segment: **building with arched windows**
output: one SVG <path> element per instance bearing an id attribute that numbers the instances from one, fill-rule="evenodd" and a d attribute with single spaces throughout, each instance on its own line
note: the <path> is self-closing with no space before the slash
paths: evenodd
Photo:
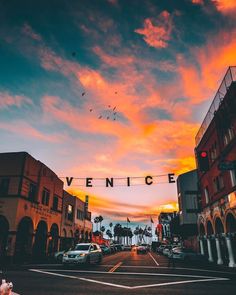
<path id="1" fill-rule="evenodd" d="M 63 181 L 49 168 L 44 164 L 25 152 L 14 152 L 12 153 L 0 153 L 0 261 L 13 260 L 20 263 L 28 260 L 41 261 L 50 256 L 59 249 L 60 244 L 68 238 L 69 238 L 72 245 L 77 238 L 78 234 L 77 230 L 80 229 L 81 237 L 81 241 L 89 240 L 92 231 L 91 214 L 88 210 L 88 204 L 76 198 L 63 191 Z M 78 204 L 82 205 L 83 216 L 82 227 L 76 227 L 77 218 L 76 217 Z M 84 231 L 84 236 L 81 235 Z"/>
<path id="2" fill-rule="evenodd" d="M 196 137 L 196 146 L 195 151 L 198 167 L 197 166 L 199 186 L 201 199 L 201 212 L 198 217 L 199 244 L 201 253 L 207 255 L 209 262 L 214 262 L 220 265 L 224 264 L 232 267 L 236 267 L 236 67 L 230 67 L 227 72 L 221 84 L 201 126 Z M 202 162 L 201 155 L 205 158 Z"/>

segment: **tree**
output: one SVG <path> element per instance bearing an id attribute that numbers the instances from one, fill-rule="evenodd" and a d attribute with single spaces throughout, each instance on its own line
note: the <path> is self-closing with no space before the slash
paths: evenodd
<path id="1" fill-rule="evenodd" d="M 100 224 L 100 232 L 101 230 L 101 226 L 102 222 L 104 219 L 100 214 L 98 217 L 98 221 Z"/>
<path id="2" fill-rule="evenodd" d="M 94 220 L 95 225 L 96 223 L 96 231 L 98 231 L 98 229 L 99 217 L 95 217 Z"/>
<path id="3" fill-rule="evenodd" d="M 114 227 L 114 237 L 117 237 L 117 241 L 119 241 L 119 239 L 122 235 L 122 228 L 121 224 L 117 223 Z"/>
<path id="4" fill-rule="evenodd" d="M 113 235 L 112 234 L 111 230 L 107 229 L 106 231 L 106 235 L 111 239 Z"/>

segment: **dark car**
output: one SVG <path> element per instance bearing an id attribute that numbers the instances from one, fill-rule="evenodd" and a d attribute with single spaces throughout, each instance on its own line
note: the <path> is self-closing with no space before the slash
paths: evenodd
<path id="1" fill-rule="evenodd" d="M 141 245 L 137 246 L 136 250 L 137 248 L 137 254 L 142 254 L 140 253 L 145 254 L 146 254 L 148 250 L 146 246 L 144 245 Z"/>
<path id="2" fill-rule="evenodd" d="M 102 254 L 105 255 L 111 254 L 111 250 L 110 247 L 109 247 L 105 245 L 100 245 L 101 251 L 102 249 Z"/>

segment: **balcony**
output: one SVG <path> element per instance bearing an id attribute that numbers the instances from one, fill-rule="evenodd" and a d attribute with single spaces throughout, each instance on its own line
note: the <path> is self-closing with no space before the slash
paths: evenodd
<path id="1" fill-rule="evenodd" d="M 195 138 L 196 147 L 199 144 L 204 134 L 211 122 L 214 116 L 225 96 L 232 82 L 236 81 L 236 66 L 232 66 L 230 67 L 229 67 L 223 79 L 217 92 L 209 109 L 198 132 Z"/>

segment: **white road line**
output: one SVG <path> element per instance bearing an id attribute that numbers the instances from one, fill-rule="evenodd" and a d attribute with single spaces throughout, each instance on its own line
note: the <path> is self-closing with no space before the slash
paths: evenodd
<path id="1" fill-rule="evenodd" d="M 180 274 L 160 273 L 147 273 L 127 272 L 113 272 L 97 271 L 77 270 L 63 270 L 51 269 L 47 271 L 46 271 L 43 269 L 29 269 L 29 271 L 37 272 L 41 273 L 50 274 L 53 272 L 72 272 L 77 273 L 96 274 L 103 274 L 110 275 L 108 274 L 115 275 L 129 275 L 148 276 L 158 276 L 177 277 L 196 278 L 213 279 L 217 279 L 220 277 L 206 276 L 193 275 L 185 274 Z M 62 276 L 64 275 L 58 274 L 58 276 Z M 227 278 L 220 278 L 223 279 L 229 279 Z M 70 277 L 74 278 L 76 277 L 72 276 Z"/>
<path id="2" fill-rule="evenodd" d="M 153 287 L 164 286 L 172 285 L 183 284 L 194 283 L 198 282 L 202 282 L 217 281 L 228 280 L 230 279 L 222 278 L 211 278 L 213 279 L 208 279 L 192 280 L 180 281 L 170 282 L 155 284 L 146 285 L 138 286 L 130 287 L 133 289 L 137 289 Z"/>
<path id="3" fill-rule="evenodd" d="M 109 283 L 91 279 L 77 277 L 68 275 L 64 275 L 50 272 L 43 271 L 35 269 L 31 269 L 30 271 L 46 274 L 54 276 L 64 277 L 69 278 L 96 283 L 98 284 L 110 286 L 119 288 L 128 289 L 137 289 L 153 287 L 162 286 L 174 285 L 181 284 L 195 283 L 200 282 L 204 282 L 230 280 L 227 278 L 217 278 L 205 277 L 205 279 L 191 280 L 179 281 L 162 283 L 146 285 L 138 286 L 128 286 L 117 284 Z M 163 274 L 155 274 L 158 275 L 165 275 Z M 164 274 L 167 276 L 170 274 Z M 109 273 L 105 272 L 103 272 L 107 274 Z M 111 273 L 109 274 L 113 274 L 115 273 Z M 181 275 L 177 275 L 175 276 L 179 276 Z M 124 274 L 126 273 L 121 273 Z"/>
<path id="4" fill-rule="evenodd" d="M 82 278 L 77 278 L 84 281 L 86 281 L 96 283 L 104 285 L 112 286 L 115 287 L 127 289 L 130 289 L 133 288 L 128 286 L 116 284 L 106 282 L 102 282 L 97 280 Z"/>
<path id="5" fill-rule="evenodd" d="M 116 271 L 115 270 L 119 268 L 122 264 L 124 262 L 120 262 L 118 263 L 114 266 L 107 272 L 111 273 Z"/>
<path id="6" fill-rule="evenodd" d="M 148 253 L 153 260 L 158 267 L 159 265 L 159 264 L 150 252 L 148 252 Z"/>

